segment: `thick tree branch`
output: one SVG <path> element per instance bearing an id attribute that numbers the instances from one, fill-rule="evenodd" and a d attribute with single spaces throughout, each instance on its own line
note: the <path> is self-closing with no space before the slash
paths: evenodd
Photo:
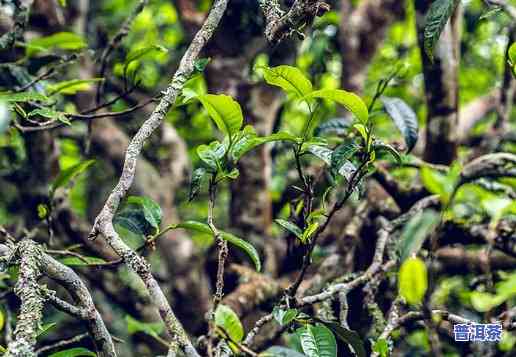
<path id="1" fill-rule="evenodd" d="M 188 356 L 199 356 L 189 339 L 181 324 L 176 317 L 159 285 L 152 275 L 150 267 L 147 262 L 129 247 L 125 243 L 115 230 L 112 221 L 120 203 L 133 183 L 138 157 L 146 141 L 162 123 L 168 111 L 174 103 L 184 84 L 193 72 L 195 62 L 201 51 L 217 27 L 227 6 L 228 0 L 218 0 L 214 4 L 205 22 L 195 37 L 184 55 L 176 72 L 169 86 L 163 93 L 163 97 L 149 118 L 143 124 L 131 141 L 127 150 L 122 174 L 118 183 L 109 196 L 102 210 L 96 218 L 92 232 L 91 237 L 101 234 L 105 237 L 108 243 L 124 260 L 128 267 L 138 274 L 144 283 L 166 326 L 173 339 L 171 346 L 172 354 L 180 347 Z"/>

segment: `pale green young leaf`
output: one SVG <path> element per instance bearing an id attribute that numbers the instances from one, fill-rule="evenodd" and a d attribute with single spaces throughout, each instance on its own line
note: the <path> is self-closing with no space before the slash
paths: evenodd
<path id="1" fill-rule="evenodd" d="M 404 137 L 407 148 L 407 152 L 410 152 L 414 147 L 418 139 L 418 121 L 415 113 L 401 98 L 392 98 L 383 96 L 381 99 L 387 112 Z"/>
<path id="2" fill-rule="evenodd" d="M 357 95 L 351 92 L 339 89 L 323 89 L 314 91 L 306 95 L 304 99 L 316 98 L 329 100 L 341 105 L 345 108 L 359 120 L 362 124 L 366 124 L 368 120 L 369 115 L 367 107 L 361 98 Z"/>
<path id="3" fill-rule="evenodd" d="M 426 265 L 420 258 L 412 257 L 403 262 L 400 268 L 398 276 L 399 293 L 410 305 L 417 305 L 421 304 L 428 288 L 428 277 Z"/>
<path id="4" fill-rule="evenodd" d="M 229 96 L 221 94 L 217 95 L 211 94 L 206 94 L 194 97 L 199 100 L 219 129 L 225 134 L 231 137 L 234 134 L 239 131 L 243 123 L 243 114 L 240 105 L 234 99 Z"/>
<path id="5" fill-rule="evenodd" d="M 0 96 L 0 101 L 9 103 L 12 102 L 18 103 L 19 102 L 28 102 L 33 101 L 46 102 L 50 99 L 48 97 L 40 93 L 36 92 L 22 92 L 20 93 L 1 93 Z"/>
<path id="6" fill-rule="evenodd" d="M 244 334 L 244 330 L 241 322 L 237 314 L 228 306 L 223 304 L 219 304 L 215 312 L 215 322 L 216 326 L 222 328 L 225 333 L 227 333 L 232 341 L 239 342 L 243 339 Z"/>
<path id="7" fill-rule="evenodd" d="M 298 68 L 286 65 L 282 65 L 272 68 L 264 67 L 262 68 L 264 72 L 264 78 L 267 83 L 281 88 L 289 94 L 293 94 L 297 98 L 302 98 L 312 92 L 312 84 L 310 81 Z"/>
<path id="8" fill-rule="evenodd" d="M 400 238 L 400 261 L 403 262 L 408 258 L 414 254 L 417 254 L 426 239 L 434 230 L 439 222 L 439 216 L 434 210 L 425 210 L 418 213 L 412 217 L 404 227 L 403 231 Z"/>
<path id="9" fill-rule="evenodd" d="M 67 95 L 73 95 L 77 93 L 77 92 L 91 90 L 92 84 L 100 82 L 104 80 L 103 78 L 93 78 L 89 79 L 77 79 L 64 81 L 49 85 L 45 88 L 50 96 L 55 94 L 60 93 Z"/>
<path id="10" fill-rule="evenodd" d="M 40 52 L 45 51 L 50 51 L 57 48 L 67 50 L 71 50 L 73 51 L 82 49 L 87 46 L 85 39 L 81 36 L 74 33 L 68 32 L 60 32 L 48 36 L 37 38 L 31 40 L 26 43 L 26 54 L 30 57 Z"/>
<path id="11" fill-rule="evenodd" d="M 79 163 L 67 169 L 62 171 L 58 176 L 52 183 L 50 189 L 50 196 L 53 196 L 54 192 L 59 188 L 67 185 L 75 178 L 84 172 L 94 164 L 96 160 L 88 160 Z"/>
<path id="12" fill-rule="evenodd" d="M 200 159 L 210 167 L 214 170 L 216 170 L 221 167 L 221 161 L 225 154 L 226 148 L 223 144 L 218 141 L 214 141 L 208 145 L 201 145 L 197 147 L 197 153 Z"/>

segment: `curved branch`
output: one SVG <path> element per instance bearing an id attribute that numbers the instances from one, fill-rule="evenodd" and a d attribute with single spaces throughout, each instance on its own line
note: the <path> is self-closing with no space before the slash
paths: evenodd
<path id="1" fill-rule="evenodd" d="M 94 237 L 101 233 L 108 243 L 124 261 L 130 269 L 137 273 L 144 283 L 153 303 L 158 307 L 161 316 L 173 340 L 170 347 L 173 354 L 179 346 L 188 356 L 199 356 L 179 321 L 176 317 L 159 285 L 151 272 L 149 264 L 126 244 L 114 229 L 113 218 L 119 205 L 134 181 L 136 164 L 140 153 L 146 141 L 162 123 L 168 111 L 175 102 L 184 84 L 193 72 L 195 62 L 203 48 L 217 27 L 227 6 L 228 0 L 216 0 L 205 22 L 194 38 L 183 57 L 177 70 L 169 86 L 163 93 L 163 97 L 149 118 L 145 121 L 131 141 L 127 150 L 122 174 L 118 183 L 111 193 L 96 219 L 90 236 Z"/>

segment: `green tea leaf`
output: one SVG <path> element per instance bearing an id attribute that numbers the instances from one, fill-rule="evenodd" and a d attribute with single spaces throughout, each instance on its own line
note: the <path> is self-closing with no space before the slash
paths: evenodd
<path id="1" fill-rule="evenodd" d="M 215 123 L 219 129 L 226 135 L 231 136 L 240 130 L 243 123 L 243 114 L 240 105 L 234 99 L 229 96 L 221 94 L 219 95 L 209 94 L 196 96 L 195 98 L 199 100 Z"/>
<path id="2" fill-rule="evenodd" d="M 0 94 L 0 101 L 3 102 L 28 102 L 33 101 L 46 102 L 50 99 L 44 95 L 37 92 L 22 92 L 20 93 L 4 93 Z"/>
<path id="3" fill-rule="evenodd" d="M 276 321 L 282 326 L 288 325 L 291 322 L 295 319 L 298 314 L 298 310 L 293 308 L 289 309 L 283 309 L 276 306 L 273 310 L 273 315 Z"/>
<path id="4" fill-rule="evenodd" d="M 124 62 L 124 72 L 125 72 L 128 66 L 134 61 L 139 60 L 148 55 L 156 52 L 167 53 L 168 49 L 160 45 L 150 45 L 152 46 L 147 46 L 145 47 L 132 50 L 129 52 Z"/>
<path id="5" fill-rule="evenodd" d="M 376 341 L 373 346 L 373 351 L 379 354 L 380 357 L 388 357 L 389 355 L 389 345 L 387 341 L 387 340 L 382 338 Z"/>
<path id="6" fill-rule="evenodd" d="M 51 185 L 50 192 L 50 196 L 54 196 L 53 195 L 57 189 L 68 185 L 71 181 L 91 167 L 95 162 L 95 160 L 88 160 L 79 163 L 65 170 L 61 171 L 61 172 Z"/>
<path id="7" fill-rule="evenodd" d="M 434 210 L 425 210 L 418 213 L 411 218 L 405 226 L 401 235 L 400 242 L 400 253 L 401 251 L 400 261 L 402 262 L 419 251 L 428 235 L 434 231 L 439 222 L 439 216 Z"/>
<path id="8" fill-rule="evenodd" d="M 71 125 L 71 123 L 64 112 L 57 111 L 53 109 L 49 108 L 38 108 L 28 113 L 28 117 L 39 116 L 41 116 L 50 119 L 55 119 L 68 125 Z"/>
<path id="9" fill-rule="evenodd" d="M 264 71 L 264 79 L 268 84 L 280 87 L 289 94 L 293 94 L 297 98 L 302 98 L 312 92 L 312 84 L 310 81 L 298 68 L 286 65 L 281 65 L 273 68 L 261 67 Z"/>
<path id="10" fill-rule="evenodd" d="M 308 152 L 312 154 L 323 161 L 328 165 L 331 165 L 332 150 L 324 146 L 312 144 L 308 144 L 304 149 Z"/>
<path id="11" fill-rule="evenodd" d="M 416 305 L 421 304 L 428 288 L 428 281 L 426 265 L 420 258 L 413 257 L 404 261 L 401 265 L 398 278 L 400 295 L 411 305 Z"/>
<path id="12" fill-rule="evenodd" d="M 214 141 L 208 145 L 201 145 L 197 147 L 197 153 L 200 159 L 205 163 L 211 168 L 217 170 L 222 167 L 221 160 L 224 156 L 226 151 L 226 147 L 221 143 L 217 141 Z"/>
<path id="13" fill-rule="evenodd" d="M 93 357 L 98 356 L 93 352 L 83 347 L 74 347 L 76 348 L 72 348 L 50 354 L 49 357 L 88 357 L 92 356 Z"/>
<path id="14" fill-rule="evenodd" d="M 74 33 L 66 32 L 60 32 L 51 35 L 34 39 L 26 43 L 26 54 L 30 57 L 40 52 L 44 51 L 48 51 L 52 50 L 56 48 L 73 51 L 78 50 L 85 48 L 87 44 L 84 38 Z"/>
<path id="15" fill-rule="evenodd" d="M 298 226 L 291 222 L 281 219 L 275 219 L 275 222 L 282 227 L 288 231 L 296 236 L 297 238 L 302 239 L 303 231 Z"/>
<path id="16" fill-rule="evenodd" d="M 158 230 L 162 219 L 162 212 L 160 206 L 150 198 L 142 196 L 129 196 L 120 208 L 113 219 L 113 223 L 118 226 L 121 226 L 136 234 L 143 236 L 146 236 L 153 233 Z"/>
<path id="17" fill-rule="evenodd" d="M 226 240 L 233 245 L 243 250 L 251 259 L 254 264 L 257 271 L 261 271 L 261 263 L 258 252 L 251 244 L 244 240 L 230 233 L 218 230 L 221 235 L 222 239 Z M 200 233 L 211 235 L 214 235 L 210 228 L 207 224 L 195 221 L 186 221 L 181 223 L 170 226 L 170 228 L 175 229 L 180 228 L 194 231 Z"/>
<path id="18" fill-rule="evenodd" d="M 329 100 L 338 103 L 344 107 L 359 120 L 363 124 L 367 123 L 369 115 L 367 107 L 361 98 L 357 95 L 353 93 L 344 90 L 336 89 L 324 89 L 320 90 L 314 91 L 304 97 L 304 99 L 317 98 Z"/>
<path id="19" fill-rule="evenodd" d="M 223 304 L 219 304 L 215 312 L 215 324 L 223 329 L 229 336 L 233 341 L 240 342 L 243 338 L 244 334 L 244 330 L 241 322 L 239 318 L 235 312 L 228 306 Z"/>
<path id="20" fill-rule="evenodd" d="M 407 148 L 407 152 L 410 152 L 414 147 L 418 139 L 418 121 L 415 113 L 401 98 L 392 98 L 383 96 L 381 99 L 387 112 L 403 135 Z"/>
<path id="21" fill-rule="evenodd" d="M 344 328 L 339 324 L 335 322 L 329 322 L 320 320 L 323 324 L 331 330 L 337 338 L 346 343 L 352 348 L 354 352 L 357 357 L 366 357 L 366 353 L 365 349 L 364 344 L 358 333 L 352 330 Z"/>
<path id="22" fill-rule="evenodd" d="M 132 335 L 136 333 L 144 333 L 151 336 L 155 338 L 159 336 L 164 330 L 164 324 L 161 322 L 147 323 L 139 321 L 135 319 L 130 315 L 126 315 L 125 318 L 127 325 L 128 334 Z"/>
<path id="23" fill-rule="evenodd" d="M 296 333 L 300 338 L 303 351 L 307 357 L 337 357 L 337 346 L 335 337 L 330 329 L 321 324 L 311 325 L 309 324 L 304 327 L 297 329 Z"/>
<path id="24" fill-rule="evenodd" d="M 314 132 L 314 135 L 317 136 L 328 134 L 341 135 L 345 135 L 348 131 L 351 126 L 352 122 L 351 116 L 346 117 L 342 117 L 329 119 L 317 126 Z"/>
<path id="25" fill-rule="evenodd" d="M 459 0 L 434 0 L 432 3 L 425 19 L 424 40 L 424 48 L 427 55 L 432 61 L 434 49 L 447 23 L 459 2 Z"/>
<path id="26" fill-rule="evenodd" d="M 390 154 L 400 165 L 402 161 L 400 153 L 392 146 L 376 140 L 373 146 L 375 150 L 379 152 L 384 151 Z"/>
<path id="27" fill-rule="evenodd" d="M 103 81 L 103 78 L 94 78 L 90 79 L 79 79 L 64 81 L 53 84 L 47 85 L 46 89 L 50 96 L 59 93 L 69 95 L 73 95 L 80 91 L 86 91 L 90 90 L 93 83 L 97 83 Z"/>
<path id="28" fill-rule="evenodd" d="M 244 154 L 252 150 L 258 146 L 269 142 L 280 141 L 297 142 L 297 138 L 289 133 L 284 132 L 280 132 L 272 134 L 268 136 L 259 137 L 255 132 L 253 127 L 248 125 L 244 129 L 240 137 L 236 139 L 231 148 L 230 153 L 233 162 L 237 162 Z"/>

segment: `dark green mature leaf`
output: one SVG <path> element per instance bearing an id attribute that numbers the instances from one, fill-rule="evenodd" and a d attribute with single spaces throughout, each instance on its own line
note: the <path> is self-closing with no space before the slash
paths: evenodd
<path id="1" fill-rule="evenodd" d="M 0 101 L 0 135 L 4 133 L 7 129 L 8 128 L 11 121 L 11 117 L 10 113 L 6 104 Z"/>
<path id="2" fill-rule="evenodd" d="M 200 191 L 202 183 L 203 178 L 208 174 L 207 170 L 203 168 L 198 168 L 193 171 L 190 184 L 189 199 L 189 201 L 192 201 L 197 195 Z"/>
<path id="3" fill-rule="evenodd" d="M 215 312 L 215 324 L 223 329 L 225 333 L 227 333 L 232 341 L 239 342 L 243 339 L 244 334 L 244 330 L 241 322 L 237 314 L 228 306 L 223 304 L 219 304 Z"/>
<path id="4" fill-rule="evenodd" d="M 49 51 L 56 48 L 67 50 L 79 50 L 85 48 L 87 44 L 84 38 L 74 33 L 66 32 L 60 32 L 44 37 L 36 38 L 26 43 L 26 52 L 29 57 L 42 51 Z"/>
<path id="5" fill-rule="evenodd" d="M 357 95 L 353 93 L 344 90 L 336 89 L 324 89 L 320 90 L 314 91 L 304 97 L 304 99 L 317 98 L 329 100 L 337 103 L 343 106 L 352 114 L 363 124 L 367 123 L 369 115 L 367 107 L 361 98 Z"/>
<path id="6" fill-rule="evenodd" d="M 158 230 L 162 219 L 162 212 L 160 206 L 150 198 L 141 196 L 130 196 L 115 215 L 113 222 L 115 225 L 119 225 L 134 233 L 144 236 L 148 235 Z"/>
<path id="7" fill-rule="evenodd" d="M 335 335 L 339 339 L 351 346 L 356 356 L 361 357 L 366 357 L 366 353 L 365 348 L 363 342 L 358 333 L 352 330 L 344 328 L 340 324 L 333 322 L 321 321 L 324 325 L 330 329 Z"/>
<path id="8" fill-rule="evenodd" d="M 302 239 L 303 231 L 298 226 L 291 222 L 281 219 L 275 219 L 275 222 L 282 227 L 288 231 L 296 236 L 297 238 Z"/>
<path id="9" fill-rule="evenodd" d="M 37 92 L 23 92 L 19 93 L 4 93 L 0 94 L 0 101 L 5 102 L 26 102 L 35 101 L 46 102 L 50 99 L 48 97 L 44 95 Z"/>
<path id="10" fill-rule="evenodd" d="M 276 321 L 282 326 L 288 325 L 291 322 L 295 319 L 299 312 L 297 309 L 283 309 L 276 306 L 273 310 L 273 315 Z"/>
<path id="11" fill-rule="evenodd" d="M 320 124 L 315 130 L 314 135 L 317 136 L 328 134 L 343 135 L 347 133 L 352 123 L 351 115 L 347 117 L 332 118 Z"/>
<path id="12" fill-rule="evenodd" d="M 207 57 L 209 58 L 200 58 L 195 61 L 194 65 L 195 71 L 199 72 L 203 72 L 204 70 L 211 60 L 211 58 Z"/>
<path id="13" fill-rule="evenodd" d="M 265 351 L 259 354 L 259 357 L 306 357 L 305 355 L 300 353 L 296 351 L 285 347 L 279 346 L 273 346 L 271 347 Z"/>
<path id="14" fill-rule="evenodd" d="M 355 153 L 359 151 L 360 147 L 355 143 L 351 141 L 348 141 L 341 144 L 335 148 L 331 155 L 330 166 L 331 172 L 338 173 L 342 175 L 341 171 L 340 171 L 344 164 L 350 160 Z"/>
<path id="15" fill-rule="evenodd" d="M 335 337 L 330 329 L 321 324 L 314 325 L 307 325 L 296 330 L 296 333 L 300 338 L 303 351 L 307 357 L 337 357 L 337 346 Z"/>
<path id="16" fill-rule="evenodd" d="M 305 77 L 303 73 L 298 68 L 286 65 L 282 65 L 271 68 L 264 67 L 264 79 L 268 84 L 280 87 L 286 92 L 293 95 L 297 98 L 302 98 L 311 92 L 312 92 L 312 84 L 309 79 Z"/>
<path id="17" fill-rule="evenodd" d="M 446 24 L 452 15 L 460 0 L 434 0 L 432 3 L 425 19 L 424 40 L 424 48 L 426 53 L 431 60 L 433 60 L 433 54 L 435 46 L 439 39 L 444 29 Z"/>
<path id="18" fill-rule="evenodd" d="M 439 222 L 439 216 L 434 210 L 425 210 L 414 215 L 405 226 L 401 235 L 400 242 L 400 258 L 401 262 L 405 261 L 408 258 L 419 251 L 428 235 L 433 232 Z"/>
<path id="19" fill-rule="evenodd" d="M 164 324 L 160 322 L 151 323 L 147 323 L 139 321 L 135 319 L 130 315 L 126 315 L 125 318 L 127 325 L 128 334 L 132 335 L 136 333 L 144 333 L 156 338 L 164 331 Z"/>
<path id="20" fill-rule="evenodd" d="M 309 152 L 323 161 L 328 165 L 331 165 L 332 150 L 324 146 L 313 144 L 308 144 L 305 149 Z"/>
<path id="21" fill-rule="evenodd" d="M 214 141 L 207 145 L 201 145 L 197 147 L 197 153 L 200 159 L 208 165 L 211 169 L 217 170 L 221 165 L 221 160 L 224 156 L 226 151 L 226 147 L 218 141 Z"/>
<path id="22" fill-rule="evenodd" d="M 407 147 L 407 152 L 410 152 L 414 147 L 418 139 L 418 121 L 415 113 L 401 98 L 392 98 L 383 96 L 381 99 L 389 116 L 391 117 L 403 136 Z"/>
<path id="23" fill-rule="evenodd" d="M 421 304 L 428 288 L 428 276 L 425 263 L 419 258 L 413 257 L 404 261 L 400 268 L 398 277 L 399 291 L 400 295 L 411 305 L 416 305 Z"/>
<path id="24" fill-rule="evenodd" d="M 57 189 L 63 187 L 67 185 L 75 178 L 84 172 L 94 164 L 96 160 L 88 160 L 79 163 L 65 170 L 61 171 L 61 172 L 51 185 L 50 190 L 50 196 L 54 196 L 53 195 Z"/>
<path id="25" fill-rule="evenodd" d="M 244 240 L 230 233 L 222 231 L 219 231 L 222 238 L 237 247 L 241 249 L 250 257 L 254 264 L 257 271 L 261 271 L 261 263 L 258 252 L 251 244 Z M 197 232 L 210 235 L 213 235 L 213 233 L 208 225 L 205 223 L 194 221 L 186 221 L 181 223 L 170 226 L 170 228 L 175 229 L 179 228 L 196 231 Z"/>
<path id="26" fill-rule="evenodd" d="M 53 95 L 59 93 L 69 95 L 73 95 L 80 91 L 85 91 L 90 90 L 93 83 L 97 83 L 103 81 L 103 78 L 93 78 L 89 79 L 77 79 L 64 81 L 53 84 L 47 86 L 46 89 L 49 95 Z"/>
<path id="27" fill-rule="evenodd" d="M 379 141 L 376 141 L 373 146 L 376 151 L 384 151 L 392 155 L 396 160 L 400 165 L 402 161 L 401 158 L 400 153 L 392 146 Z"/>
<path id="28" fill-rule="evenodd" d="M 76 348 L 72 348 L 50 354 L 49 357 L 87 357 L 91 356 L 93 357 L 98 356 L 93 352 L 83 347 L 74 347 Z"/>
<path id="29" fill-rule="evenodd" d="M 246 153 L 260 145 L 270 142 L 277 141 L 282 141 L 297 142 L 297 138 L 289 133 L 284 132 L 280 132 L 269 135 L 270 136 L 259 137 L 252 126 L 248 125 L 243 129 L 242 134 L 233 144 L 230 151 L 230 154 L 233 161 L 236 162 Z"/>
<path id="30" fill-rule="evenodd" d="M 229 96 L 221 94 L 217 95 L 211 94 L 206 94 L 194 97 L 199 100 L 215 123 L 219 129 L 226 135 L 231 136 L 240 130 L 243 122 L 243 114 L 240 105 L 234 99 Z"/>

